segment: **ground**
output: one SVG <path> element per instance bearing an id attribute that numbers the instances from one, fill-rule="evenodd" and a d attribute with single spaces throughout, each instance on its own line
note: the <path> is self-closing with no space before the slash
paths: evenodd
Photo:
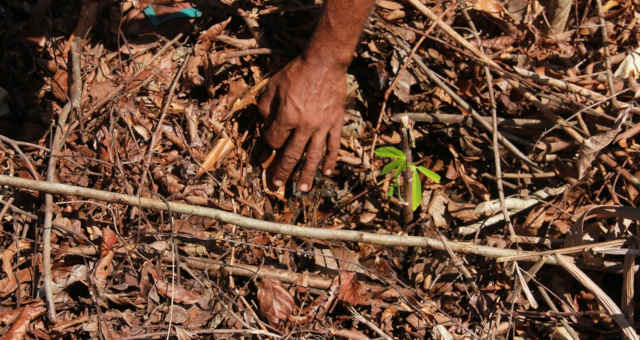
<path id="1" fill-rule="evenodd" d="M 268 150 L 261 139 L 262 123 L 255 104 L 270 75 L 301 52 L 321 11 L 321 1 L 234 0 L 182 2 L 159 1 L 152 7 L 160 20 L 194 7 L 195 18 L 172 18 L 154 26 L 145 10 L 153 1 L 73 1 L 61 2 L 13 0 L 0 4 L 0 165 L 2 169 L 1 226 L 0 339 L 64 339 L 237 338 L 412 338 L 457 339 L 496 338 L 586 339 L 637 338 L 639 308 L 635 305 L 637 278 L 639 177 L 637 91 L 638 3 L 594 0 L 562 1 L 498 1 L 459 2 L 381 0 L 370 18 L 349 71 L 349 94 L 337 173 L 330 178 L 318 175 L 311 193 L 295 191 L 295 176 L 282 191 L 268 187 Z M 28 182 L 18 184 L 11 179 L 47 180 L 107 192 L 56 191 Z M 216 209 L 185 212 L 171 202 Z"/>

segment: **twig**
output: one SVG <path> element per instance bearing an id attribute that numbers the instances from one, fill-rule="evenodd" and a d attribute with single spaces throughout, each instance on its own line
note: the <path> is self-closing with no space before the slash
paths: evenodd
<path id="1" fill-rule="evenodd" d="M 455 114 L 441 113 L 437 111 L 433 113 L 413 112 L 396 113 L 391 117 L 391 121 L 396 122 L 400 122 L 403 116 L 407 116 L 412 120 L 418 122 L 452 124 L 461 124 L 470 118 L 461 114 Z M 541 119 L 519 118 L 498 118 L 498 123 L 502 124 L 522 127 L 523 126 L 541 125 L 545 123 Z M 490 121 L 492 117 L 481 117 L 485 120 Z"/>
<path id="2" fill-rule="evenodd" d="M 371 329 L 376 333 L 383 339 L 388 340 L 393 340 L 393 338 L 385 333 L 384 332 L 383 330 L 378 327 L 372 322 L 368 320 L 351 306 L 348 308 L 351 314 L 353 315 L 354 319 L 364 324 Z"/>
<path id="3" fill-rule="evenodd" d="M 189 59 L 189 55 L 186 55 L 179 70 L 176 73 L 170 85 L 170 87 L 163 103 L 160 116 L 154 132 L 152 135 L 147 152 L 145 156 L 142 169 L 143 169 L 142 183 L 139 187 L 141 190 L 147 177 L 148 172 L 148 168 L 152 157 L 154 148 L 158 138 L 161 133 L 163 124 L 166 116 L 167 110 L 173 98 L 175 90 L 177 83 L 181 76 L 187 64 Z"/>
<path id="4" fill-rule="evenodd" d="M 621 306 L 624 313 L 628 320 L 634 320 L 635 300 L 635 277 L 637 272 L 634 268 L 634 264 L 636 255 L 631 254 L 627 254 L 624 258 L 623 267 L 623 282 L 621 298 Z M 632 246 L 635 247 L 637 246 L 637 241 L 634 240 Z"/>
<path id="5" fill-rule="evenodd" d="M 608 97 L 599 93 L 565 81 L 543 75 L 514 66 L 514 71 L 521 76 L 529 78 L 541 85 L 549 85 L 557 87 L 559 89 L 569 91 L 583 96 L 595 101 L 604 101 L 608 100 Z M 640 108 L 634 107 L 628 103 L 618 101 L 618 105 L 622 108 L 631 108 L 632 111 L 636 113 L 640 112 Z M 615 93 L 611 94 L 615 96 Z M 613 100 L 612 96 L 611 100 Z"/>
<path id="6" fill-rule="evenodd" d="M 550 197 L 562 194 L 568 187 L 568 184 L 557 188 L 546 188 L 535 192 L 532 196 L 532 198 L 523 199 L 515 198 L 507 198 L 505 201 L 505 206 L 515 214 L 532 207 L 544 200 Z M 493 215 L 485 220 L 470 225 L 459 227 L 456 232 L 462 235 L 467 235 L 475 233 L 482 228 L 493 225 L 499 222 L 503 221 L 503 215 Z M 476 209 L 475 214 L 492 214 L 496 212 L 501 208 L 501 204 L 499 200 L 494 200 L 481 203 Z"/>
<path id="7" fill-rule="evenodd" d="M 59 183 L 37 181 L 5 175 L 0 175 L 0 185 L 6 185 L 56 194 L 77 196 L 115 203 L 163 211 L 170 207 L 172 212 L 213 218 L 223 222 L 237 225 L 248 229 L 321 240 L 337 240 L 361 242 L 386 246 L 405 246 L 426 247 L 441 250 L 445 250 L 441 240 L 423 237 L 371 233 L 351 230 L 335 230 L 307 227 L 264 221 L 246 217 L 218 209 L 197 206 L 175 202 L 164 202 L 160 200 L 117 193 Z M 448 241 L 447 244 L 453 251 L 493 258 L 509 256 L 531 254 L 536 253 L 477 245 L 470 243 Z M 545 257 L 545 263 L 556 264 L 556 260 L 551 257 Z"/>
<path id="8" fill-rule="evenodd" d="M 437 75 L 421 61 L 417 60 L 418 64 L 425 72 L 429 78 L 451 96 L 454 101 L 463 109 L 471 114 L 474 119 L 480 123 L 480 125 L 490 132 L 493 132 L 493 129 L 489 123 L 474 109 L 465 101 L 453 91 L 450 87 L 437 77 Z M 507 139 L 498 132 L 498 140 L 515 155 L 527 164 L 539 170 L 539 165 L 531 160 L 525 155 Z"/>
<path id="9" fill-rule="evenodd" d="M 43 232 L 43 260 L 44 286 L 48 309 L 48 315 L 49 319 L 52 323 L 56 323 L 56 314 L 53 293 L 53 281 L 51 269 L 51 232 L 53 216 L 53 195 L 49 193 L 45 195 L 45 208 Z M 74 104 L 80 101 L 76 96 L 81 96 L 81 92 L 76 91 L 72 91 L 72 97 L 62 110 L 59 116 L 51 147 L 51 151 L 48 163 L 47 181 L 54 182 L 56 178 L 55 174 L 56 170 L 57 157 L 55 155 L 60 152 L 64 143 L 64 139 L 67 120 Z M 79 69 L 82 38 L 73 35 L 69 43 L 71 53 L 72 69 Z M 79 74 L 74 72 L 71 89 L 77 88 L 76 82 L 82 82 L 82 78 L 76 78 Z"/>
<path id="10" fill-rule="evenodd" d="M 167 50 L 172 46 L 182 37 L 182 33 L 179 33 L 176 37 L 169 41 L 149 60 L 143 64 L 139 71 L 134 74 L 130 79 L 132 80 L 136 79 L 139 75 L 148 70 L 149 65 L 150 65 L 163 54 Z M 128 84 L 125 83 L 118 86 L 111 92 L 91 107 L 87 112 L 86 116 L 91 116 L 91 114 L 99 109 L 119 94 Z"/>
<path id="11" fill-rule="evenodd" d="M 475 294 L 479 294 L 481 293 L 470 271 L 464 265 L 463 260 L 458 257 L 448 246 L 448 241 L 446 237 L 442 233 L 438 232 L 438 236 L 453 263 L 463 275 L 464 277 L 471 286 Z"/>
<path id="12" fill-rule="evenodd" d="M 572 258 L 562 255 L 556 255 L 555 257 L 558 263 L 562 267 L 586 288 L 592 292 L 607 311 L 612 319 L 617 323 L 626 339 L 638 340 L 638 336 L 633 328 L 620 309 L 606 293 L 594 282 L 579 268 L 574 264 Z"/>
<path id="13" fill-rule="evenodd" d="M 485 75 L 487 82 L 491 106 L 492 124 L 492 145 L 494 157 L 495 173 L 499 199 L 501 203 L 502 211 L 504 219 L 508 227 L 511 243 L 516 242 L 516 233 L 506 207 L 505 200 L 503 180 L 502 176 L 501 161 L 498 143 L 498 127 L 497 110 L 494 91 L 493 88 L 493 78 L 489 68 L 486 64 L 484 67 Z M 474 22 L 469 15 L 467 10 L 465 8 L 463 12 L 467 21 L 471 27 L 481 52 L 484 54 L 481 40 Z"/>
<path id="14" fill-rule="evenodd" d="M 606 69 L 607 81 L 608 86 L 610 94 L 613 96 L 612 100 L 613 108 L 618 106 L 616 97 L 615 96 L 615 91 L 613 79 L 613 73 L 611 67 L 611 63 L 609 49 L 609 42 L 605 19 L 604 18 L 604 13 L 602 7 L 601 0 L 596 0 L 598 10 L 598 14 L 600 21 L 600 25 L 603 42 L 603 46 L 602 48 L 604 52 Z"/>
<path id="15" fill-rule="evenodd" d="M 437 26 L 441 29 L 448 35 L 464 47 L 469 50 L 478 57 L 481 61 L 490 66 L 500 70 L 502 68 L 492 60 L 487 57 L 484 53 L 470 43 L 465 39 L 450 26 L 444 22 L 434 13 L 428 8 L 418 0 L 406 0 L 417 9 L 431 20 L 435 22 Z"/>
<path id="16" fill-rule="evenodd" d="M 404 224 L 407 225 L 413 220 L 413 208 L 412 210 L 413 203 L 413 173 L 409 165 L 413 163 L 411 145 L 409 138 L 409 120 L 406 116 L 402 121 L 402 126 L 401 128 L 403 140 L 403 151 L 405 155 L 406 168 L 403 175 L 404 183 L 405 204 L 402 210 L 403 220 Z"/>
<path id="17" fill-rule="evenodd" d="M 9 138 L 3 135 L 0 135 L 0 140 L 9 144 L 20 156 L 24 161 L 35 180 L 40 180 L 40 176 L 39 175 L 33 166 L 29 157 L 26 156 L 22 151 L 18 145 L 15 140 Z"/>
<path id="18" fill-rule="evenodd" d="M 608 241 L 581 245 L 570 247 L 539 252 L 534 253 L 536 254 L 520 256 L 520 255 L 501 258 L 496 259 L 497 263 L 504 262 L 515 261 L 529 259 L 527 260 L 537 261 L 544 256 L 562 254 L 569 254 L 582 252 L 593 248 L 602 247 L 610 247 L 621 246 L 627 241 L 623 239 Z M 528 256 L 535 256 L 531 258 Z"/>
<path id="19" fill-rule="evenodd" d="M 268 55 L 273 53 L 273 50 L 268 48 L 254 48 L 252 49 L 241 50 L 237 51 L 225 52 L 215 57 L 221 59 L 230 59 L 238 57 L 248 56 L 255 55 Z"/>
<path id="20" fill-rule="evenodd" d="M 271 332 L 255 329 L 202 329 L 200 330 L 193 330 L 188 332 L 194 335 L 229 335 L 238 334 L 264 336 L 272 338 L 279 339 L 283 337 L 279 335 Z M 165 331 L 157 331 L 159 332 L 145 333 L 133 336 L 122 337 L 118 340 L 140 340 L 157 338 L 161 338 L 168 333 Z"/>

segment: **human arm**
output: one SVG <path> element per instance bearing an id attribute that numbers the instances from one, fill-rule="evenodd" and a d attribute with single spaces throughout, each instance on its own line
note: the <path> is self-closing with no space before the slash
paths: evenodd
<path id="1" fill-rule="evenodd" d="M 280 186 L 288 179 L 293 169 L 306 151 L 306 157 L 299 181 L 299 190 L 304 192 L 311 188 L 315 173 L 322 160 L 325 146 L 327 150 L 323 165 L 323 174 L 330 175 L 336 163 L 340 142 L 340 136 L 343 120 L 346 97 L 346 73 L 363 28 L 375 0 L 326 0 L 323 13 L 312 39 L 302 55 L 292 61 L 282 70 L 273 76 L 265 93 L 260 100 L 259 108 L 268 123 L 264 135 L 266 142 L 274 149 L 278 150 L 278 156 L 271 170 L 274 185 Z"/>

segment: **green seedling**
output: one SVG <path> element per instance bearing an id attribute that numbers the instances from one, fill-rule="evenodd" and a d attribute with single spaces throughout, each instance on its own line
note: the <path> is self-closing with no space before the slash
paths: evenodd
<path id="1" fill-rule="evenodd" d="M 391 183 L 389 188 L 388 197 L 392 197 L 394 193 L 397 193 L 399 199 L 403 200 L 399 189 L 401 188 L 399 180 L 399 175 L 407 169 L 408 166 L 411 175 L 413 176 L 412 185 L 411 210 L 415 211 L 422 201 L 422 186 L 418 172 L 421 173 L 432 180 L 436 183 L 440 183 L 441 176 L 433 171 L 422 166 L 416 166 L 415 164 L 407 162 L 405 153 L 393 146 L 379 147 L 375 150 L 375 154 L 379 157 L 392 159 L 391 161 L 384 166 L 381 171 L 381 175 L 393 173 L 394 180 Z"/>

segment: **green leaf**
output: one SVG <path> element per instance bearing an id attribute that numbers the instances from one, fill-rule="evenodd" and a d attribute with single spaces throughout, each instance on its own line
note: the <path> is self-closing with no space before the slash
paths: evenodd
<path id="1" fill-rule="evenodd" d="M 391 185 L 390 183 L 388 194 L 388 198 L 391 198 L 393 195 L 395 190 L 395 186 L 396 186 L 393 182 Z"/>
<path id="2" fill-rule="evenodd" d="M 403 166 L 404 160 L 400 159 L 396 159 L 396 160 L 390 162 L 383 167 L 381 171 L 381 175 L 385 175 L 392 172 L 395 169 L 399 169 L 398 173 L 402 170 L 400 170 Z"/>
<path id="3" fill-rule="evenodd" d="M 441 178 L 442 177 L 433 171 L 422 166 L 416 166 L 417 170 L 432 180 L 436 183 L 440 183 Z"/>
<path id="4" fill-rule="evenodd" d="M 412 211 L 415 211 L 420 204 L 422 200 L 422 186 L 419 175 L 415 168 L 415 166 L 410 168 L 413 174 L 412 185 L 412 192 L 411 205 Z"/>
<path id="5" fill-rule="evenodd" d="M 405 155 L 402 151 L 395 147 L 391 146 L 385 146 L 387 147 L 382 147 L 375 149 L 374 153 L 378 156 L 380 157 L 396 159 L 400 159 L 404 160 L 405 159 Z"/>

